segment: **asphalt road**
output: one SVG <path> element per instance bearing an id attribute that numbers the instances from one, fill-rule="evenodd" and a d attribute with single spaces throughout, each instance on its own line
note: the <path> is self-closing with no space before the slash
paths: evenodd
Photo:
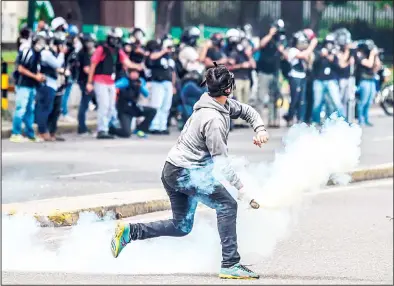
<path id="1" fill-rule="evenodd" d="M 128 191 L 136 189 L 161 188 L 160 173 L 168 152 L 177 139 L 179 132 L 175 130 L 170 136 L 152 136 L 144 140 L 138 138 L 124 139 L 118 139 L 111 141 L 101 141 L 94 138 L 82 138 L 74 134 L 66 135 L 67 142 L 45 143 L 12 143 L 7 140 L 2 140 L 2 203 L 9 203 L 65 196 L 76 196 L 100 193 Z M 393 122 L 392 117 L 376 116 L 371 119 L 376 125 L 372 128 L 364 128 L 361 147 L 361 166 L 390 163 L 393 161 Z M 287 127 L 277 130 L 270 130 L 271 140 L 261 149 L 254 146 L 251 141 L 253 134 L 252 129 L 239 129 L 231 133 L 229 139 L 229 153 L 238 156 L 244 156 L 250 162 L 272 161 L 275 157 L 275 152 L 282 147 L 282 137 L 288 132 Z"/>
<path id="2" fill-rule="evenodd" d="M 64 284 L 201 284 L 348 284 L 378 284 L 393 285 L 393 222 L 386 216 L 393 217 L 393 182 L 389 179 L 360 183 L 345 187 L 337 187 L 306 195 L 302 206 L 292 210 L 291 214 L 285 210 L 273 212 L 267 211 L 259 213 L 255 209 L 248 212 L 259 219 L 248 221 L 249 230 L 246 234 L 239 225 L 245 222 L 245 213 L 242 209 L 238 220 L 238 235 L 240 251 L 244 263 L 253 263 L 251 268 L 259 273 L 262 278 L 256 281 L 223 281 L 216 277 L 220 259 L 220 246 L 215 226 L 206 227 L 216 220 L 214 213 L 210 210 L 201 209 L 197 214 L 194 229 L 189 236 L 182 238 L 162 238 L 155 240 L 140 241 L 129 245 L 117 259 L 113 259 L 109 250 L 109 239 L 114 222 L 85 223 L 71 228 L 36 228 L 22 219 L 14 218 L 10 221 L 3 221 L 2 241 L 3 245 L 2 262 L 2 284 L 45 284 L 49 285 Z M 162 212 L 127 219 L 132 222 L 168 218 L 170 212 Z M 261 254 L 260 259 L 253 262 L 249 260 L 245 246 L 245 237 L 253 237 L 252 250 L 253 254 Z"/>

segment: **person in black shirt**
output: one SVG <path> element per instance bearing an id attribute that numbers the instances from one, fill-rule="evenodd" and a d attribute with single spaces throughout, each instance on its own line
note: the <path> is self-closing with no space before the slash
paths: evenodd
<path id="1" fill-rule="evenodd" d="M 374 44 L 372 40 L 367 40 L 367 43 L 362 43 L 358 45 L 358 50 L 356 58 L 357 72 L 359 92 L 359 99 L 357 105 L 358 121 L 361 126 L 373 126 L 369 119 L 369 111 L 370 107 L 373 102 L 374 97 L 376 93 L 376 85 L 375 76 L 377 72 L 381 67 L 381 62 L 379 56 L 378 57 L 379 52 L 377 48 Z"/>
<path id="2" fill-rule="evenodd" d="M 242 103 L 247 104 L 249 103 L 249 98 L 251 85 L 250 80 L 250 70 L 255 67 L 255 63 L 251 55 L 251 51 L 246 50 L 248 47 L 241 43 L 242 39 L 240 33 L 234 29 L 230 29 L 228 32 L 226 51 L 229 58 L 234 60 L 234 64 L 228 67 L 228 69 L 233 72 L 235 80 L 236 87 L 237 87 L 234 91 L 234 95 L 237 100 Z M 234 30 L 232 35 L 231 30 Z"/>
<path id="3" fill-rule="evenodd" d="M 281 42 L 281 38 L 284 34 L 284 24 L 283 20 L 279 19 L 272 25 L 267 35 L 261 39 L 259 46 L 254 49 L 255 51 L 259 51 L 260 55 L 256 64 L 256 68 L 258 75 L 258 88 L 255 106 L 262 116 L 264 105 L 268 98 L 268 107 L 269 115 L 268 126 L 273 127 L 279 127 L 279 119 L 276 104 L 277 98 L 280 93 L 279 84 L 279 74 L 281 57 L 284 50 L 284 46 Z"/>
<path id="4" fill-rule="evenodd" d="M 336 52 L 334 44 L 335 37 L 329 33 L 325 39 L 322 48 L 317 52 L 314 64 L 314 80 L 313 84 L 314 100 L 312 115 L 312 121 L 315 123 L 320 124 L 321 118 L 321 111 L 324 103 L 325 103 L 326 115 L 330 116 L 332 112 L 338 112 L 338 116 L 343 116 L 344 112 L 339 92 L 338 75 L 338 57 L 336 56 Z M 325 102 L 325 94 L 326 96 L 327 102 Z"/>
<path id="5" fill-rule="evenodd" d="M 11 142 L 23 142 L 26 140 L 22 135 L 22 122 L 25 126 L 25 136 L 32 141 L 37 141 L 35 135 L 33 127 L 34 119 L 34 104 L 37 88 L 40 83 L 45 81 L 45 76 L 39 72 L 39 67 L 41 51 L 46 47 L 46 39 L 39 35 L 35 35 L 32 40 L 32 47 L 19 52 L 16 61 L 16 87 L 15 110 L 13 119 L 12 132 L 10 139 Z"/>
<path id="6" fill-rule="evenodd" d="M 151 71 L 151 107 L 155 108 L 157 112 L 150 126 L 150 132 L 153 134 L 169 134 L 169 130 L 167 129 L 167 125 L 169 114 L 172 104 L 172 100 L 175 89 L 176 78 L 175 71 L 175 63 L 172 58 L 172 54 L 174 51 L 174 47 L 172 39 L 170 35 L 167 35 L 159 41 L 151 41 L 149 44 L 148 50 L 150 54 L 146 61 L 146 65 Z"/>
<path id="7" fill-rule="evenodd" d="M 86 90 L 86 85 L 88 80 L 88 76 L 90 65 L 90 58 L 93 53 L 95 49 L 95 42 L 96 42 L 94 34 L 85 33 L 81 35 L 82 49 L 78 53 L 78 59 L 79 67 L 77 81 L 81 91 L 81 99 L 78 111 L 78 134 L 92 133 L 87 127 L 86 124 L 86 113 L 88 109 L 90 101 L 92 100 L 94 95 L 93 92 L 89 93 Z"/>
<path id="8" fill-rule="evenodd" d="M 68 30 L 67 40 L 66 41 L 67 48 L 67 52 L 65 56 L 65 60 L 64 67 L 70 71 L 70 75 L 66 75 L 66 84 L 62 98 L 61 111 L 62 116 L 61 119 L 68 122 L 75 122 L 76 120 L 68 114 L 68 103 L 71 93 L 73 85 L 77 78 L 78 74 L 77 75 L 79 65 L 77 60 L 78 58 L 77 54 L 79 50 L 78 43 L 79 45 L 78 35 L 79 31 L 76 26 L 72 25 Z"/>

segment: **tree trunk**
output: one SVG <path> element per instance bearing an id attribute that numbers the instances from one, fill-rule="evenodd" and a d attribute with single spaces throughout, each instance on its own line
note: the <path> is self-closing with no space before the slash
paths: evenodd
<path id="1" fill-rule="evenodd" d="M 81 30 L 83 22 L 83 20 L 81 10 L 78 1 L 61 1 L 53 0 L 49 2 L 51 2 L 55 15 L 55 17 L 63 17 L 69 24 L 73 24 L 77 26 Z M 68 19 L 68 16 L 71 16 L 71 19 Z"/>
<path id="2" fill-rule="evenodd" d="M 175 1 L 157 1 L 156 14 L 156 19 L 155 34 L 156 38 L 160 38 L 162 37 L 169 32 L 171 25 L 171 14 Z"/>
<path id="3" fill-rule="evenodd" d="M 324 1 L 311 1 L 311 16 L 310 27 L 317 35 L 322 16 L 324 11 L 326 7 Z"/>

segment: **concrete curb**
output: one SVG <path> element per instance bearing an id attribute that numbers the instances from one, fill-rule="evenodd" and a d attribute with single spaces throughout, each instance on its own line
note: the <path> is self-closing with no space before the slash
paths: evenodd
<path id="1" fill-rule="evenodd" d="M 58 127 L 58 132 L 59 134 L 72 133 L 76 133 L 78 128 L 78 125 L 74 123 L 69 123 L 59 122 Z M 6 127 L 2 128 L 1 133 L 1 137 L 2 139 L 6 139 L 10 138 L 12 129 L 11 125 Z M 87 127 L 93 131 L 94 130 L 95 130 L 97 125 L 95 120 L 91 120 L 86 122 Z M 34 125 L 34 129 L 37 134 L 37 127 L 38 126 Z"/>
<path id="2" fill-rule="evenodd" d="M 35 217 L 42 227 L 50 226 L 53 227 L 68 226 L 76 224 L 80 213 L 87 212 L 95 212 L 99 218 L 107 217 L 109 216 L 118 219 L 125 217 L 130 217 L 155 212 L 160 211 L 169 210 L 171 206 L 168 199 L 160 199 L 156 200 L 150 200 L 125 204 L 118 204 L 107 206 L 102 206 L 83 209 L 78 209 L 66 212 L 56 211 L 48 215 L 35 215 Z M 349 173 L 352 178 L 351 183 L 388 178 L 393 178 L 393 164 L 388 164 L 386 165 L 382 165 L 366 168 L 358 169 Z M 14 215 L 17 211 L 11 211 L 6 214 L 9 215 Z M 333 183 L 329 181 L 328 185 L 333 185 Z"/>

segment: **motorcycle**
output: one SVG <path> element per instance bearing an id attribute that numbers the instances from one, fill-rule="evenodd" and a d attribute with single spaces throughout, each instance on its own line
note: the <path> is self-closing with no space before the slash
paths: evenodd
<path id="1" fill-rule="evenodd" d="M 393 116 L 393 100 L 394 102 L 393 93 L 393 82 L 394 81 L 390 80 L 392 72 L 386 67 L 382 67 L 382 68 L 377 74 L 377 91 L 378 91 L 375 98 L 375 103 L 379 105 L 387 116 Z"/>

